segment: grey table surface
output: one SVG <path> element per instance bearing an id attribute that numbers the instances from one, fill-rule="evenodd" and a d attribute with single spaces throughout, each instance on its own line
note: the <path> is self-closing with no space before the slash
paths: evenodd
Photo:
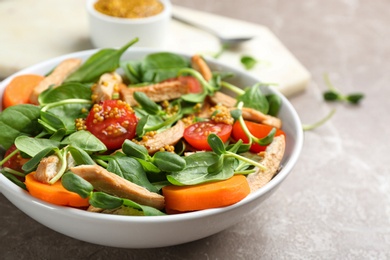
<path id="1" fill-rule="evenodd" d="M 0 259 L 390 259 L 390 170 L 389 161 L 390 127 L 390 101 L 390 72 L 390 1 L 384 0 L 304 0 L 286 1 L 274 0 L 208 1 L 172 0 L 175 4 L 268 26 L 310 72 L 313 78 L 306 91 L 289 98 L 304 123 L 314 122 L 334 108 L 338 110 L 328 123 L 312 131 L 305 132 L 305 144 L 299 161 L 292 173 L 276 192 L 251 216 L 223 232 L 201 240 L 177 246 L 153 249 L 124 249 L 105 247 L 82 242 L 59 234 L 32 220 L 0 195 Z M 333 83 L 344 93 L 361 92 L 366 96 L 358 106 L 339 103 L 328 103 L 323 101 L 322 92 L 327 89 L 323 77 L 323 73 L 328 73 Z"/>

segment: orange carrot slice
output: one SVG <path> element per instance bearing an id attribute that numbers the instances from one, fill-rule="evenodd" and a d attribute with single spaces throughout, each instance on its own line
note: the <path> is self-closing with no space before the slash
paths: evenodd
<path id="1" fill-rule="evenodd" d="M 4 109 L 8 107 L 13 105 L 30 103 L 29 100 L 31 94 L 34 87 L 38 85 L 38 83 L 44 79 L 44 76 L 32 74 L 26 74 L 24 75 L 20 75 L 15 77 L 11 81 L 6 87 L 3 94 L 2 107 Z"/>
<path id="2" fill-rule="evenodd" d="M 61 181 L 57 181 L 56 183 L 52 184 L 48 184 L 37 181 L 34 177 L 35 172 L 29 173 L 31 174 L 26 175 L 25 182 L 27 189 L 32 196 L 53 204 L 64 206 L 81 207 L 85 207 L 89 206 L 88 198 L 84 199 L 77 194 L 73 192 L 68 191 L 62 186 Z"/>
<path id="3" fill-rule="evenodd" d="M 180 211 L 178 212 L 193 211 L 228 206 L 238 202 L 247 196 L 251 192 L 245 176 L 241 175 L 236 175 L 226 180 L 189 186 L 177 186 L 171 185 L 163 187 L 162 191 L 165 198 L 166 210 L 168 212 L 173 212 Z"/>

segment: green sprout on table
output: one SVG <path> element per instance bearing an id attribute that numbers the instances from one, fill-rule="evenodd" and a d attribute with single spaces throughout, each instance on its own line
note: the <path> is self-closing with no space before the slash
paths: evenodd
<path id="1" fill-rule="evenodd" d="M 328 75 L 326 74 L 325 73 L 324 78 L 325 82 L 329 89 L 330 90 L 323 92 L 323 96 L 326 101 L 343 101 L 352 104 L 356 105 L 357 104 L 364 98 L 364 94 L 360 93 L 354 93 L 348 94 L 346 95 L 341 93 L 331 82 Z"/>

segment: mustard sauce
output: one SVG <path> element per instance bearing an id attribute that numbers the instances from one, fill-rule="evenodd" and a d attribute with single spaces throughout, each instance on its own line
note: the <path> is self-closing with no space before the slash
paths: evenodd
<path id="1" fill-rule="evenodd" d="M 164 8 L 163 4 L 157 0 L 99 0 L 95 3 L 94 7 L 97 11 L 110 16 L 122 18 L 143 18 L 153 16 L 158 14 L 162 12 Z"/>

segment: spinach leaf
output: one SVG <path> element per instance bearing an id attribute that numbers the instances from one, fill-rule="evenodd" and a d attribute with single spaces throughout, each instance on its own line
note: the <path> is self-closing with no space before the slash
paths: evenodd
<path id="1" fill-rule="evenodd" d="M 136 38 L 131 41 L 119 49 L 103 49 L 99 51 L 93 55 L 77 70 L 68 77 L 64 82 L 70 82 L 74 81 L 83 83 L 87 83 L 96 82 L 101 75 L 107 72 L 111 72 L 115 70 L 119 67 L 121 55 L 131 46 L 139 40 Z"/>
<path id="2" fill-rule="evenodd" d="M 123 178 L 128 180 L 147 189 L 152 192 L 157 192 L 157 189 L 150 183 L 142 166 L 136 159 L 124 156 L 115 156 L 114 154 L 108 164 L 107 170 L 120 176 Z"/>
<path id="3" fill-rule="evenodd" d="M 65 83 L 55 88 L 50 88 L 44 92 L 39 96 L 39 102 L 42 106 L 43 105 L 50 103 L 57 102 L 69 99 L 84 99 L 88 100 L 91 99 L 92 92 L 90 86 L 85 85 L 78 82 L 71 82 L 69 83 Z"/>
<path id="4" fill-rule="evenodd" d="M 126 74 L 125 75 L 132 84 L 137 84 L 142 82 L 142 76 L 141 65 L 141 61 L 122 61 L 120 64 L 120 66 L 124 72 Z"/>
<path id="5" fill-rule="evenodd" d="M 244 90 L 244 94 L 238 96 L 237 98 L 237 102 L 243 101 L 242 102 L 244 103 L 244 107 L 251 108 L 252 108 L 261 112 L 265 114 L 268 114 L 269 109 L 269 105 L 268 101 L 266 97 L 262 92 L 260 88 L 260 84 L 255 84 L 254 86 L 247 88 Z"/>
<path id="6" fill-rule="evenodd" d="M 23 104 L 21 105 L 11 106 L 0 113 L 0 144 L 4 149 L 8 149 L 14 142 L 15 138 L 21 135 L 35 136 L 42 131 L 42 126 L 38 125 L 38 120 L 40 113 L 40 108 L 36 106 L 27 104 Z"/>
<path id="7" fill-rule="evenodd" d="M 57 130 L 61 128 L 66 129 L 68 135 L 73 132 L 76 131 L 75 120 L 78 118 L 85 118 L 90 108 L 90 104 L 75 103 L 71 102 L 67 103 L 66 100 L 61 104 L 48 109 L 45 117 L 41 116 L 41 119 L 48 124 L 52 126 Z M 62 121 L 62 127 L 61 124 L 53 124 L 56 120 L 57 122 Z M 51 117 L 49 119 L 47 114 L 51 114 Z M 44 115 L 43 111 L 40 115 Z M 71 101 L 70 99 L 67 101 Z"/>
<path id="8" fill-rule="evenodd" d="M 65 124 L 61 119 L 61 118 L 48 112 L 42 111 L 41 112 L 40 120 L 39 118 L 38 121 L 42 126 L 48 133 L 53 134 L 62 129 L 66 131 L 65 127 L 66 128 Z"/>
<path id="9" fill-rule="evenodd" d="M 182 68 L 189 67 L 189 62 L 185 58 L 180 55 L 168 52 L 161 52 L 159 53 L 154 53 L 149 55 L 145 57 L 141 64 L 141 70 L 143 75 L 142 80 L 144 82 L 160 82 L 167 79 L 176 77 L 178 73 Z"/>
<path id="10" fill-rule="evenodd" d="M 281 99 L 278 95 L 274 94 L 271 94 L 266 96 L 267 99 L 269 104 L 269 109 L 268 114 L 272 116 L 277 116 L 280 110 L 282 104 L 282 100 Z"/>
<path id="11" fill-rule="evenodd" d="M 15 139 L 15 144 L 18 149 L 22 152 L 30 156 L 30 157 L 34 157 L 37 154 L 43 150 L 47 148 L 59 148 L 60 144 L 60 142 L 54 140 L 41 138 L 34 138 L 26 136 L 19 136 L 19 137 Z"/>
<path id="12" fill-rule="evenodd" d="M 96 137 L 91 133 L 89 131 L 81 130 L 72 134 L 65 138 L 62 142 L 62 144 L 76 146 L 87 152 L 103 152 L 107 150 L 106 146 Z"/>
<path id="13" fill-rule="evenodd" d="M 126 76 L 132 84 L 137 84 L 142 82 L 157 83 L 167 79 L 177 77 L 179 71 L 183 68 L 189 68 L 190 66 L 189 62 L 185 58 L 180 55 L 168 52 L 160 52 L 147 55 L 143 60 L 137 61 L 130 60 L 121 62 L 120 66 L 124 71 Z"/>
<path id="14" fill-rule="evenodd" d="M 211 181 L 222 180 L 226 179 L 234 175 L 234 158 L 226 158 L 224 164 L 223 169 L 217 174 L 209 174 L 208 167 L 218 162 L 219 156 L 213 152 L 202 152 L 192 154 L 184 158 L 186 162 L 186 166 L 183 171 L 173 172 L 167 176 L 168 181 L 173 184 L 181 186 L 184 185 L 193 185 Z"/>

